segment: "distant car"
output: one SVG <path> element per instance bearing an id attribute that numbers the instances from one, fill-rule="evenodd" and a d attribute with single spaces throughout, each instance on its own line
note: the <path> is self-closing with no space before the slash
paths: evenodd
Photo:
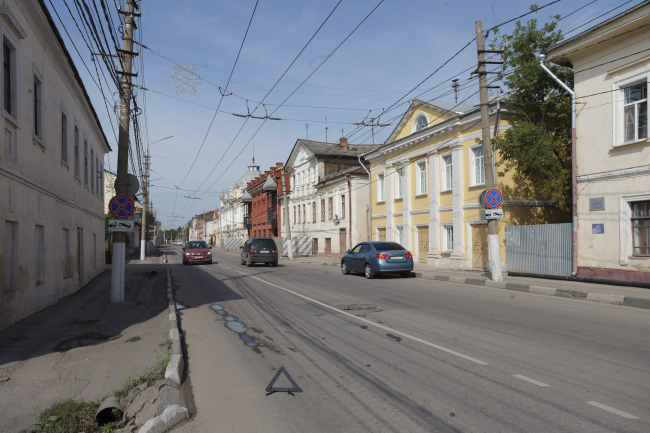
<path id="1" fill-rule="evenodd" d="M 269 264 L 276 267 L 278 263 L 278 249 L 273 239 L 265 238 L 251 238 L 246 241 L 242 247 L 241 256 L 241 265 L 245 264 L 250 267 L 255 263 L 264 263 L 265 265 Z"/>
<path id="2" fill-rule="evenodd" d="M 413 270 L 413 258 L 412 254 L 399 244 L 395 242 L 378 241 L 376 242 L 364 242 L 357 245 L 346 253 L 341 259 L 341 270 L 344 275 L 348 275 L 351 271 L 364 273 L 367 279 L 371 279 L 381 273 L 399 273 L 404 277 L 408 277 Z"/>
<path id="3" fill-rule="evenodd" d="M 182 248 L 183 252 L 183 264 L 186 265 L 190 263 L 196 263 L 200 262 L 208 264 L 212 264 L 212 253 L 210 250 L 211 248 L 203 241 L 190 241 Z"/>

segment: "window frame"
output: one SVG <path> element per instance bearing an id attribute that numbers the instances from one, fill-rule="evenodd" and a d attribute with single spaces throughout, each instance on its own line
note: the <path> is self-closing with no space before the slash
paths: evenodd
<path id="1" fill-rule="evenodd" d="M 326 214 L 326 210 L 325 199 L 323 198 L 321 198 L 321 222 L 324 222 L 325 220 Z"/>
<path id="2" fill-rule="evenodd" d="M 316 220 L 317 209 L 316 211 L 316 201 L 313 201 L 312 204 L 312 222 L 314 225 L 317 221 Z"/>
<path id="3" fill-rule="evenodd" d="M 428 180 L 428 174 L 427 159 L 423 159 L 415 161 L 416 175 L 416 197 L 425 196 L 428 194 L 428 190 L 427 186 Z M 421 165 L 424 164 L 424 168 L 422 171 Z M 422 173 L 424 173 L 424 181 L 422 178 Z"/>
<path id="4" fill-rule="evenodd" d="M 73 132 L 74 161 L 74 173 L 75 179 L 81 181 L 81 168 L 80 164 L 81 160 L 81 131 L 77 122 L 74 118 L 73 123 L 74 127 Z"/>
<path id="5" fill-rule="evenodd" d="M 331 221 L 335 218 L 333 216 L 334 214 L 334 204 L 333 197 L 328 197 L 328 220 Z"/>
<path id="6" fill-rule="evenodd" d="M 441 192 L 444 192 L 453 190 L 453 160 L 451 152 L 440 155 L 441 169 Z M 449 172 L 449 176 L 447 176 L 447 167 L 450 168 Z M 446 164 L 447 158 L 450 163 Z"/>
<path id="7" fill-rule="evenodd" d="M 441 239 L 442 243 L 441 248 L 442 253 L 449 253 L 453 252 L 454 240 L 453 223 L 441 223 L 442 229 L 443 234 L 444 232 L 444 238 Z M 451 248 L 449 248 L 450 244 L 451 240 Z"/>
<path id="8" fill-rule="evenodd" d="M 614 148 L 633 144 L 646 142 L 650 141 L 650 137 L 631 141 L 625 141 L 625 125 L 624 110 L 625 104 L 624 89 L 631 86 L 641 83 L 645 81 L 648 89 L 650 89 L 650 71 L 643 71 L 643 72 L 619 81 L 613 83 L 612 88 L 613 132 L 612 137 L 613 141 L 612 145 Z M 650 97 L 645 99 L 650 106 Z M 637 137 L 637 131 L 635 131 L 635 137 Z"/>
<path id="9" fill-rule="evenodd" d="M 2 26 L 2 35 L 3 39 L 2 50 L 2 56 L 3 66 L 0 70 L 2 74 L 2 105 L 1 107 L 3 116 L 11 121 L 16 127 L 20 127 L 18 120 L 19 116 L 19 101 L 20 77 L 18 73 L 18 59 L 20 58 L 19 45 L 17 41 L 9 31 L 7 31 L 6 26 Z M 5 72 L 5 68 L 4 64 L 5 56 L 5 45 L 10 49 L 10 75 L 9 80 L 10 96 L 9 105 L 10 111 L 6 111 Z"/>
<path id="10" fill-rule="evenodd" d="M 394 172 L 395 176 L 395 200 L 399 200 L 403 199 L 404 193 L 404 180 L 406 172 L 406 168 L 403 166 L 399 166 L 401 167 L 396 168 Z"/>
<path id="11" fill-rule="evenodd" d="M 69 132 L 68 122 L 68 118 L 66 110 L 62 106 L 61 108 L 61 144 L 61 161 L 65 166 L 69 168 L 69 162 L 68 145 L 69 137 L 68 130 Z"/>
<path id="12" fill-rule="evenodd" d="M 647 133 L 648 119 L 647 120 L 648 114 L 648 82 L 642 80 L 639 82 L 623 87 L 624 96 L 623 97 L 623 110 L 624 122 L 623 126 L 624 134 L 624 143 L 643 141 L 648 139 Z M 643 85 L 645 84 L 645 98 L 632 102 L 627 103 L 625 100 L 625 90 L 634 86 Z M 627 132 L 627 126 L 625 120 L 625 110 L 629 107 L 634 107 L 634 116 L 633 114 L 634 125 L 633 129 L 634 137 L 628 140 L 626 136 Z M 646 129 L 646 136 L 639 138 L 639 107 L 641 104 L 645 104 L 646 110 L 646 117 L 645 121 Z"/>
<path id="13" fill-rule="evenodd" d="M 632 252 L 631 257 L 636 258 L 650 258 L 650 200 L 643 200 L 641 201 L 636 201 L 630 202 L 631 211 L 630 224 L 632 244 Z M 641 227 L 642 228 L 645 229 L 645 235 L 647 243 L 645 247 L 637 247 L 635 243 L 635 239 L 634 232 L 635 228 L 640 228 L 640 227 L 635 227 L 635 221 L 646 221 L 645 227 Z M 649 215 L 644 217 L 634 217 L 634 205 L 644 203 L 648 206 Z M 645 248 L 646 251 L 645 254 L 635 254 L 635 248 Z"/>
<path id="14" fill-rule="evenodd" d="M 397 238 L 393 241 L 403 246 L 404 238 L 404 226 L 402 225 L 397 225 L 399 226 L 395 226 L 395 238 Z"/>
<path id="15" fill-rule="evenodd" d="M 421 112 L 416 115 L 416 116 L 412 122 L 411 133 L 414 133 L 431 126 L 430 123 L 429 119 L 426 113 L 422 112 Z M 426 119 L 427 123 L 427 125 L 419 128 L 418 127 L 419 122 L 422 118 Z"/>
<path id="16" fill-rule="evenodd" d="M 469 157 L 470 177 L 470 187 L 481 186 L 485 186 L 485 171 L 484 164 L 485 158 L 484 151 L 482 143 L 469 146 L 469 152 L 468 159 Z M 480 149 L 483 153 L 481 160 L 483 164 L 481 165 L 483 182 L 476 182 L 477 168 L 476 158 L 475 153 L 477 149 Z"/>
<path id="17" fill-rule="evenodd" d="M 342 194 L 340 195 L 341 199 L 341 212 L 340 219 L 345 219 L 346 217 L 346 209 L 345 211 L 346 203 L 346 194 Z"/>
<path id="18" fill-rule="evenodd" d="M 83 144 L 84 150 L 83 158 L 84 176 L 84 186 L 88 188 L 88 173 L 89 169 L 88 160 L 88 153 L 89 145 L 87 140 L 84 136 Z"/>
<path id="19" fill-rule="evenodd" d="M 376 174 L 377 180 L 377 203 L 382 203 L 386 201 L 385 178 L 385 172 L 381 172 Z"/>
<path id="20" fill-rule="evenodd" d="M 44 81 L 42 76 L 34 64 L 33 67 L 33 99 L 34 103 L 33 112 L 34 120 L 33 127 L 34 125 L 33 135 L 34 141 L 45 148 L 44 139 L 44 125 L 43 118 L 44 114 L 43 93 L 43 85 Z"/>

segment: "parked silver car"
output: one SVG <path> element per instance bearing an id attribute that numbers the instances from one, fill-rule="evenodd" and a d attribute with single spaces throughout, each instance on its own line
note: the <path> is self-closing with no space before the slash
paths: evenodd
<path id="1" fill-rule="evenodd" d="M 341 259 L 341 270 L 344 275 L 348 275 L 352 271 L 364 273 L 366 278 L 370 279 L 375 277 L 378 273 L 399 273 L 404 277 L 408 277 L 413 270 L 413 255 L 398 243 L 394 242 L 377 241 L 375 242 L 364 242 L 359 244 L 345 254 Z"/>

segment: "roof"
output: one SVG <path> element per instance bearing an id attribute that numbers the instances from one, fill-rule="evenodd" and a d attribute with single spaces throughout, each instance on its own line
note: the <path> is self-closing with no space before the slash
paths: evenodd
<path id="1" fill-rule="evenodd" d="M 443 111 L 458 114 L 462 114 L 467 112 L 473 110 L 475 106 L 473 104 L 459 103 L 441 100 L 437 100 L 433 99 L 427 101 L 415 99 L 414 102 L 425 104 Z"/>
<path id="2" fill-rule="evenodd" d="M 67 58 L 75 78 L 81 89 L 85 97 L 91 111 L 97 123 L 99 129 L 104 139 L 106 145 L 109 151 L 113 151 L 112 150 L 106 136 L 101 123 L 83 82 L 78 71 L 68 50 L 67 49 L 62 37 L 58 30 L 50 13 L 45 4 L 44 0 L 38 0 L 39 3 L 63 51 Z"/>
<path id="3" fill-rule="evenodd" d="M 585 36 L 601 28 L 618 20 L 623 17 L 628 15 L 646 6 L 650 5 L 650 0 L 646 0 L 600 23 L 568 39 L 562 41 L 554 46 L 550 47 L 546 52 L 549 53 L 556 51 L 579 40 Z M 554 61 L 554 59 L 547 59 L 550 61 Z"/>
<path id="4" fill-rule="evenodd" d="M 330 174 L 326 176 L 319 180 L 319 182 L 315 185 L 321 185 L 332 180 L 343 177 L 348 174 L 355 175 L 368 176 L 368 174 L 364 168 L 358 165 L 352 166 L 336 172 Z M 367 167 L 369 168 L 369 164 Z"/>
<path id="5" fill-rule="evenodd" d="M 237 186 L 246 186 L 250 182 L 256 178 L 261 174 L 259 166 L 255 165 L 254 158 L 253 163 L 248 166 L 248 171 L 242 175 L 236 183 Z"/>
<path id="6" fill-rule="evenodd" d="M 331 143 L 321 142 L 299 139 L 298 142 L 308 148 L 316 156 L 343 156 L 356 157 L 379 147 L 381 145 L 359 145 L 349 144 L 347 149 L 342 147 L 339 143 Z"/>

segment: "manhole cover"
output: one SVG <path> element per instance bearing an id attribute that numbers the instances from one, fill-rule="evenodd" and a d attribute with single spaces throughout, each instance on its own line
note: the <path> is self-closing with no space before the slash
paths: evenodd
<path id="1" fill-rule="evenodd" d="M 371 304 L 351 304 L 353 305 L 349 305 L 343 310 L 358 310 L 371 309 L 375 309 L 379 308 L 375 305 Z"/>

